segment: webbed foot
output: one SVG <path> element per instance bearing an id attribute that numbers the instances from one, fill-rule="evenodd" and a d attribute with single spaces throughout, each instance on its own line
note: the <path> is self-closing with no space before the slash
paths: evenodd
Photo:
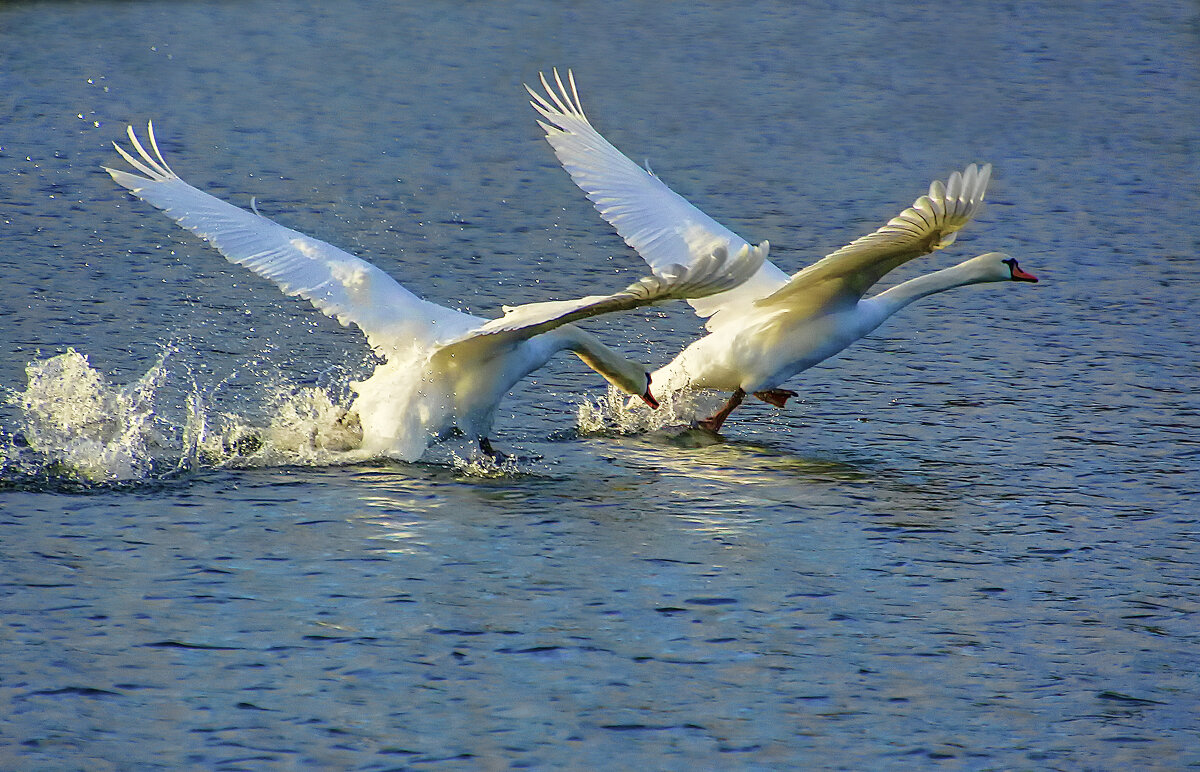
<path id="1" fill-rule="evenodd" d="M 715 414 L 709 418 L 697 420 L 694 424 L 698 427 L 715 433 L 719 432 L 720 428 L 735 408 L 741 404 L 745 396 L 745 392 L 741 388 L 737 388 L 732 394 L 724 406 Z"/>
<path id="2" fill-rule="evenodd" d="M 508 454 L 495 450 L 488 437 L 481 437 L 478 442 L 480 450 L 486 455 L 497 461 L 502 461 L 511 457 Z"/>
<path id="3" fill-rule="evenodd" d="M 754 392 L 754 396 L 760 400 L 779 408 L 785 407 L 786 403 L 789 398 L 798 397 L 798 392 L 784 389 L 771 389 L 767 390 Z"/>

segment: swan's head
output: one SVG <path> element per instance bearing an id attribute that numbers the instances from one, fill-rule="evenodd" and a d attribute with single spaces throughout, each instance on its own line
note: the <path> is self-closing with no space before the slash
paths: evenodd
<path id="1" fill-rule="evenodd" d="M 659 406 L 659 402 L 651 392 L 651 377 L 649 373 L 640 369 L 637 373 L 623 373 L 611 372 L 602 374 L 608 381 L 626 393 L 638 397 L 650 407 L 656 410 Z"/>
<path id="2" fill-rule="evenodd" d="M 628 359 L 604 345 L 593 335 L 571 325 L 559 329 L 569 336 L 567 346 L 586 364 L 602 376 L 611 384 L 628 394 L 639 397 L 652 408 L 658 408 L 659 403 L 650 390 L 651 377 L 642 365 Z"/>
<path id="3" fill-rule="evenodd" d="M 1002 252 L 994 252 L 984 254 L 972 259 L 965 264 L 970 266 L 975 276 L 975 280 L 980 282 L 993 281 L 1007 281 L 1038 282 L 1037 277 L 1021 269 L 1016 259 Z"/>
<path id="4" fill-rule="evenodd" d="M 622 367 L 619 371 L 599 372 L 609 382 L 626 394 L 639 397 L 651 407 L 659 410 L 659 402 L 650 391 L 650 374 L 639 367 L 635 370 Z"/>

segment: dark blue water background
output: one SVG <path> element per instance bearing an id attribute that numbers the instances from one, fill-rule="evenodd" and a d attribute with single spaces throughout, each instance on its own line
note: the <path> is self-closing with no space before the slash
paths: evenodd
<path id="1" fill-rule="evenodd" d="M 440 456 L 421 464 L 189 463 L 147 448 L 131 481 L 99 484 L 22 444 L 23 411 L 0 407 L 5 453 L 0 492 L 0 767 L 7 769 L 782 768 L 1171 769 L 1200 764 L 1200 638 L 1198 276 L 1200 21 L 1191 3 L 1019 2 L 990 4 L 550 2 L 502 3 L 20 3 L 0 5 L 0 387 L 23 394 L 28 366 L 75 348 L 112 387 L 137 381 L 168 351 L 155 417 L 178 431 L 195 396 L 213 423 L 268 414 L 268 395 L 312 385 L 334 391 L 369 365 L 361 338 L 234 266 L 116 187 L 102 170 L 127 123 L 153 119 L 171 165 L 191 183 L 370 258 L 423 297 L 489 316 L 503 304 L 615 290 L 641 274 L 641 263 L 591 210 L 541 141 L 521 85 L 549 66 L 574 67 L 590 117 L 613 142 L 748 240 L 770 239 L 776 263 L 792 271 L 889 219 L 935 179 L 976 160 L 996 165 L 987 209 L 950 251 L 906 267 L 905 277 L 988 250 L 1010 251 L 1042 284 L 972 287 L 926 300 L 842 356 L 793 381 L 803 397 L 783 410 L 750 404 L 727 427 L 724 444 L 684 448 L 666 438 L 578 431 L 578 404 L 603 392 L 598 377 L 567 356 L 527 380 L 501 407 L 495 442 L 533 458 L 495 477 Z M 588 326 L 630 356 L 659 365 L 700 329 L 685 307 L 599 319 Z"/>

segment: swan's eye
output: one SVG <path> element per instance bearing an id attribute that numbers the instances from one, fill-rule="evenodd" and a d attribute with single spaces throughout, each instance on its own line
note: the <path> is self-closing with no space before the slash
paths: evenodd
<path id="1" fill-rule="evenodd" d="M 1010 258 L 1002 261 L 1003 264 L 1008 265 L 1010 269 L 1016 266 L 1017 262 L 1014 258 Z"/>

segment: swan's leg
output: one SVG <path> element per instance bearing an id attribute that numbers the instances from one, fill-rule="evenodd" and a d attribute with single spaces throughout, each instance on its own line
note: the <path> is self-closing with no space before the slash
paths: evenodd
<path id="1" fill-rule="evenodd" d="M 499 459 L 505 457 L 505 454 L 495 450 L 491 444 L 489 438 L 485 437 L 480 437 L 478 443 L 481 451 L 485 454 L 494 459 Z"/>
<path id="2" fill-rule="evenodd" d="M 779 408 L 785 407 L 787 399 L 799 396 L 796 391 L 781 389 L 771 389 L 762 391 L 754 392 L 754 396 L 760 400 Z"/>
<path id="3" fill-rule="evenodd" d="M 737 407 L 741 404 L 746 394 L 741 388 L 737 388 L 733 393 L 725 405 L 715 414 L 709 418 L 697 421 L 697 426 L 714 432 L 718 432 L 723 423 L 733 411 Z"/>

